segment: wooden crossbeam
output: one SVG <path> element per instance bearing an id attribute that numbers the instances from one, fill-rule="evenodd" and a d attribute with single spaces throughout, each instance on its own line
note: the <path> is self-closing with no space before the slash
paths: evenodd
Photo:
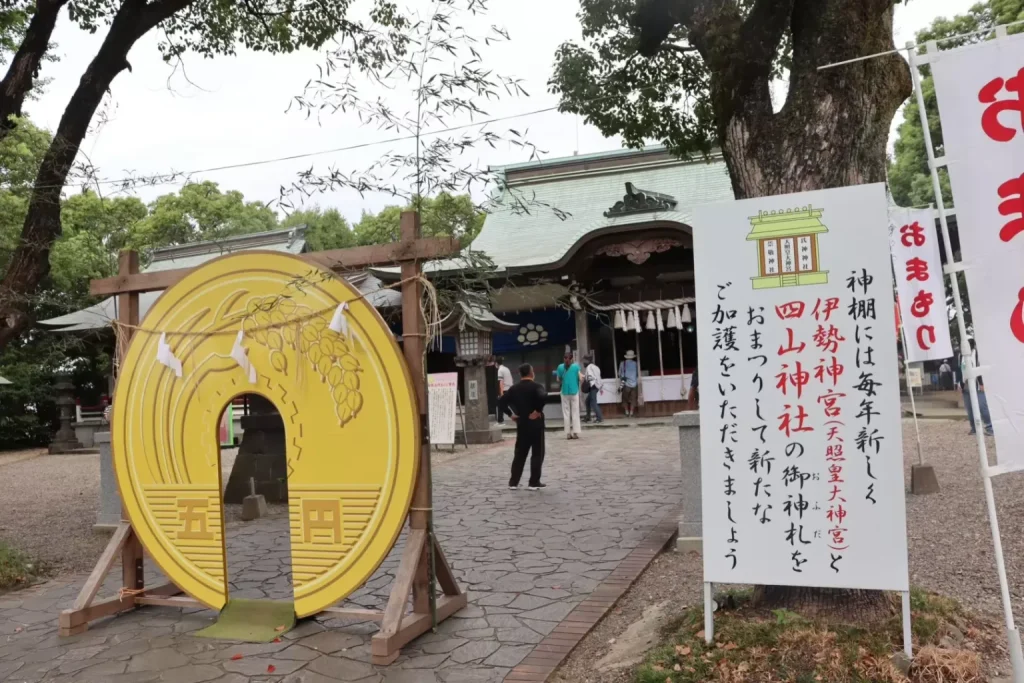
<path id="1" fill-rule="evenodd" d="M 394 265 L 403 261 L 436 259 L 456 255 L 460 250 L 459 239 L 451 237 L 435 237 L 401 241 L 388 244 L 357 247 L 299 254 L 298 257 L 314 265 L 337 271 L 343 271 L 378 266 Z M 92 280 L 90 286 L 90 293 L 95 296 L 103 296 L 164 290 L 175 284 L 192 272 L 195 268 L 183 268 L 145 273 L 120 273 L 114 277 Z"/>

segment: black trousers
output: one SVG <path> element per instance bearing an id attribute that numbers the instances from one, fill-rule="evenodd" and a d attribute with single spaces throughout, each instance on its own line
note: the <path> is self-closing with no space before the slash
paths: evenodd
<path id="1" fill-rule="evenodd" d="M 529 485 L 535 485 L 541 483 L 542 466 L 545 455 L 545 434 L 542 421 L 541 425 L 518 426 L 514 453 L 514 457 L 511 469 L 510 486 L 517 486 L 520 481 L 528 454 L 532 451 L 532 455 L 530 459 L 530 472 Z"/>

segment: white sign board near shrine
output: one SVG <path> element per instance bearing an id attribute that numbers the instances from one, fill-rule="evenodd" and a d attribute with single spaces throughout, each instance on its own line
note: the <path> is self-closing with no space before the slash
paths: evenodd
<path id="1" fill-rule="evenodd" d="M 430 443 L 436 445 L 451 445 L 455 443 L 456 422 L 458 397 L 458 373 L 437 373 L 427 375 L 429 422 Z"/>
<path id="2" fill-rule="evenodd" d="M 699 362 L 702 385 L 701 432 L 704 582 L 762 584 L 908 591 L 908 573 L 899 385 L 885 186 L 877 184 L 701 206 L 693 210 Z"/>

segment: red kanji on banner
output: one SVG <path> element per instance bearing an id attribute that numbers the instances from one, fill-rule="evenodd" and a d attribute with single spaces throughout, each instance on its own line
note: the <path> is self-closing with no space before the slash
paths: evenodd
<path id="1" fill-rule="evenodd" d="M 925 230 L 916 220 L 914 223 L 902 226 L 900 230 L 902 244 L 907 247 L 920 247 L 924 245 L 926 240 Z"/>
<path id="2" fill-rule="evenodd" d="M 929 278 L 928 267 L 928 263 L 922 259 L 915 257 L 908 260 L 906 264 L 907 281 L 927 281 Z"/>
<path id="3" fill-rule="evenodd" d="M 999 196 L 1005 200 L 999 204 L 999 213 L 1004 216 L 1017 216 L 1004 225 L 999 234 L 1001 241 L 1009 242 L 1020 233 L 1024 232 L 1024 175 L 1003 183 L 998 190 Z"/>
<path id="4" fill-rule="evenodd" d="M 1024 344 L 1024 287 L 1019 292 L 1018 296 L 1019 300 L 1011 315 L 1010 325 L 1011 331 L 1017 340 Z"/>
<path id="5" fill-rule="evenodd" d="M 921 290 L 914 297 L 911 307 L 911 312 L 914 317 L 923 318 L 928 316 L 934 303 L 934 296 L 929 292 Z"/>
<path id="6" fill-rule="evenodd" d="M 979 92 L 978 98 L 981 103 L 990 105 L 984 111 L 981 122 L 984 132 L 992 139 L 998 142 L 1007 142 L 1013 140 L 1017 133 L 1018 129 L 1024 128 L 1024 102 L 1020 99 L 1024 88 L 1024 67 L 1015 76 L 1005 80 L 998 77 L 987 83 Z M 1017 127 L 1009 127 L 1000 122 L 999 115 L 1006 111 L 1016 112 L 1019 118 Z M 1005 90 L 1010 96 L 1004 99 L 996 99 Z"/>

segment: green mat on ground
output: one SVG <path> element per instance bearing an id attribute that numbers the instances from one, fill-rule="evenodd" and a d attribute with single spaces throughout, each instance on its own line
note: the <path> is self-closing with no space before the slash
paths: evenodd
<path id="1" fill-rule="evenodd" d="M 248 642 L 271 642 L 293 628 L 296 622 L 293 603 L 265 600 L 230 599 L 222 610 L 216 622 L 207 628 L 194 632 L 196 636 L 208 638 L 234 640 Z"/>

